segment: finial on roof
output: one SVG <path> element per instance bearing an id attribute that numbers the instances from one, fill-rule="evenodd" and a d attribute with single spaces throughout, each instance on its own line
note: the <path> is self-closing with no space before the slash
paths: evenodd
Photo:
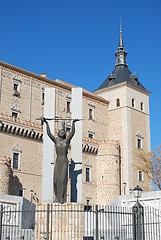
<path id="1" fill-rule="evenodd" d="M 122 65 L 127 67 L 128 66 L 126 61 L 126 57 L 127 53 L 124 49 L 123 42 L 122 29 L 121 20 L 121 16 L 120 19 L 120 33 L 119 42 L 118 51 L 115 52 L 116 60 L 115 68 L 116 67 Z"/>
<path id="2" fill-rule="evenodd" d="M 123 47 L 123 43 L 122 30 L 121 19 L 121 15 L 120 18 L 120 34 L 119 43 L 119 47 Z"/>

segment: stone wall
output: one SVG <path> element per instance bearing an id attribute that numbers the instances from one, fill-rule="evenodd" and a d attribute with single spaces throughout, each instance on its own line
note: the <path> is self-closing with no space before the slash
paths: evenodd
<path id="1" fill-rule="evenodd" d="M 45 87 L 54 87 L 56 90 L 56 116 L 60 118 L 71 118 L 71 112 L 67 112 L 66 104 L 67 100 L 71 98 L 71 90 L 73 86 L 60 80 L 52 81 L 48 79 L 11 66 L 2 64 L 1 79 L 0 119 L 4 124 L 1 134 L 0 142 L 3 147 L 0 151 L 0 155 L 6 155 L 12 159 L 12 150 L 15 148 L 21 152 L 20 169 L 17 170 L 13 169 L 12 180 L 10 183 L 10 194 L 18 194 L 18 189 L 23 189 L 24 197 L 31 199 L 30 191 L 32 190 L 36 193 L 36 197 L 41 203 L 42 160 L 42 136 L 43 130 L 41 124 L 35 119 L 43 115 L 43 107 L 42 94 Z M 97 158 L 97 152 L 95 149 L 99 149 L 99 142 L 108 139 L 108 129 L 109 125 L 108 108 L 109 102 L 102 98 L 98 97 L 87 91 L 83 90 L 83 145 L 82 149 L 83 153 L 83 173 L 83 202 L 86 203 L 86 201 L 90 199 L 93 205 L 97 202 Z M 89 183 L 85 181 L 85 170 L 86 166 L 91 166 L 91 180 Z M 15 81 L 19 86 L 19 96 L 14 96 L 13 85 Z M 60 121 L 55 123 L 57 133 L 62 126 L 62 122 Z M 70 192 L 71 182 L 69 178 L 68 183 L 68 202 L 70 202 Z M 11 110 L 18 112 L 18 116 L 15 120 L 11 115 Z M 92 107 L 93 111 L 93 118 L 89 120 L 89 107 Z M 88 133 L 90 130 L 94 135 L 94 139 L 88 138 Z M 69 148 L 68 158 L 71 159 L 71 153 Z M 71 127 L 71 122 L 70 120 L 66 123 Z M 4 146 L 4 142 L 8 143 Z"/>
<path id="2" fill-rule="evenodd" d="M 123 182 L 127 182 L 127 190 L 135 186 L 137 179 L 137 172 L 134 165 L 135 161 L 134 154 L 136 150 L 136 131 L 140 131 L 144 138 L 143 146 L 150 149 L 150 134 L 149 111 L 149 96 L 144 92 L 133 88 L 125 83 L 117 86 L 116 88 L 106 89 L 98 96 L 83 89 L 83 144 L 82 148 L 83 154 L 82 164 L 83 194 L 83 202 L 90 200 L 91 204 L 100 203 L 100 199 L 105 204 L 118 194 L 123 193 Z M 1 68 L 0 75 L 1 86 L 0 91 L 0 119 L 4 124 L 4 129 L 0 125 L 1 130 L 0 135 L 0 142 L 2 147 L 0 151 L 0 156 L 6 156 L 12 158 L 12 149 L 16 148 L 21 151 L 21 166 L 19 170 L 13 170 L 13 177 L 18 178 L 17 183 L 21 183 L 24 190 L 24 196 L 30 200 L 30 190 L 33 190 L 37 195 L 38 200 L 41 201 L 42 161 L 42 138 L 43 128 L 37 118 L 43 115 L 44 107 L 42 99 L 42 94 L 45 87 L 54 87 L 56 90 L 56 116 L 60 118 L 71 118 L 71 112 L 67 110 L 66 103 L 71 97 L 71 90 L 74 86 L 59 80 L 54 81 L 1 62 L 0 63 Z M 85 171 L 86 167 L 90 167 L 91 181 L 86 183 L 85 179 Z M 14 96 L 13 85 L 15 81 L 19 86 L 19 96 Z M 56 134 L 62 126 L 63 121 L 56 121 Z M 18 116 L 15 120 L 11 115 L 11 111 L 17 111 Z M 93 117 L 89 120 L 89 108 L 91 107 L 93 111 Z M 135 98 L 135 110 L 131 106 L 131 99 Z M 70 180 L 69 178 L 68 193 L 68 201 L 70 201 Z M 143 187 L 150 186 L 149 180 L 145 178 L 145 183 Z M 120 98 L 120 107 L 116 108 L 116 99 Z M 140 111 L 140 102 L 144 102 L 144 111 Z M 88 131 L 94 134 L 94 140 L 88 137 Z M 10 191 L 14 194 L 18 191 L 11 185 Z M 71 154 L 69 149 L 68 159 L 70 159 Z M 71 127 L 70 119 L 67 123 Z M 110 141 L 114 141 L 112 145 Z"/>
<path id="3" fill-rule="evenodd" d="M 3 194 L 8 194 L 9 190 L 9 186 L 10 174 L 10 161 L 11 159 L 5 156 L 3 157 L 0 156 L 0 193 Z"/>
<path id="4" fill-rule="evenodd" d="M 30 191 L 32 190 L 36 193 L 39 200 L 40 202 L 41 200 L 41 189 L 42 167 L 42 142 L 34 139 L 30 139 L 29 136 L 19 136 L 15 133 L 9 133 L 7 134 L 4 130 L 0 135 L 0 143 L 2 147 L 0 153 L 1 156 L 7 156 L 10 160 L 10 162 L 12 170 L 10 173 L 9 183 L 9 190 L 4 190 L 7 194 L 16 195 L 18 195 L 19 190 L 23 190 L 24 194 L 24 198 L 30 199 Z M 19 162 L 19 166 L 18 169 L 16 169 L 12 168 L 12 159 L 13 151 L 17 150 L 20 154 Z M 8 125 L 4 125 L 9 126 L 9 122 Z"/>
<path id="5" fill-rule="evenodd" d="M 23 121 L 27 121 L 36 122 L 38 117 L 43 116 L 43 110 L 44 106 L 42 100 L 42 93 L 45 87 L 52 87 L 56 88 L 56 116 L 62 118 L 71 118 L 71 113 L 67 111 L 66 106 L 66 102 L 67 98 L 71 98 L 71 88 L 75 86 L 65 83 L 59 80 L 55 81 L 47 81 L 48 79 L 41 77 L 41 81 L 37 76 L 37 78 L 31 74 L 31 76 L 26 75 L 19 72 L 14 71 L 10 69 L 2 68 L 1 79 L 1 91 L 0 112 L 7 115 L 11 115 L 11 111 L 14 110 L 18 112 L 19 118 Z M 89 130 L 93 131 L 97 140 L 102 140 L 107 139 L 108 111 L 108 101 L 104 101 L 100 98 L 89 92 L 83 90 L 83 136 L 87 137 Z M 14 96 L 13 86 L 14 81 L 17 81 L 20 86 L 20 96 Z M 94 112 L 94 118 L 91 120 L 89 120 L 88 111 L 88 106 L 93 106 Z M 57 121 L 56 126 L 57 130 L 61 127 L 61 123 Z M 69 125 L 71 124 L 69 120 Z"/>
<path id="6" fill-rule="evenodd" d="M 105 204 L 109 202 L 117 196 L 120 195 L 121 187 L 120 176 L 121 178 L 121 166 L 119 152 L 119 145 L 114 142 L 108 142 L 106 141 L 101 144 L 100 145 L 97 158 L 97 173 L 96 171 L 97 179 L 97 204 Z"/>
<path id="7" fill-rule="evenodd" d="M 134 188 L 137 184 L 142 186 L 143 190 L 147 191 L 152 189 L 152 185 L 150 180 L 144 175 L 144 181 L 139 182 L 138 177 L 138 171 L 135 166 L 136 164 L 137 138 L 139 134 L 143 140 L 143 144 L 142 149 L 150 151 L 150 127 L 149 104 L 149 92 L 131 85 L 125 82 L 120 84 L 112 86 L 106 89 L 101 90 L 97 92 L 98 95 L 110 101 L 108 118 L 109 122 L 108 133 L 109 140 L 119 141 L 120 146 L 121 150 L 121 164 L 122 168 L 121 173 L 121 181 L 122 195 L 124 192 L 123 183 L 126 182 L 126 193 L 129 193 L 129 190 Z M 116 107 L 116 101 L 118 98 L 120 101 L 120 106 Z M 132 99 L 134 99 L 134 106 L 132 106 Z M 143 103 L 143 109 L 141 109 L 141 103 Z"/>

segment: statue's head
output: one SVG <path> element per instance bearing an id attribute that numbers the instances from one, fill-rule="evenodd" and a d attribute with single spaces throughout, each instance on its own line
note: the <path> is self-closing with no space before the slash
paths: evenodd
<path id="1" fill-rule="evenodd" d="M 66 133 L 64 129 L 60 129 L 58 133 L 58 136 L 61 138 L 66 139 Z"/>

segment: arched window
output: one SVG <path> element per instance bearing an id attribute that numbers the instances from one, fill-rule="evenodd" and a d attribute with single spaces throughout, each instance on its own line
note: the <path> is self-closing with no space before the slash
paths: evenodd
<path id="1" fill-rule="evenodd" d="M 120 99 L 117 99 L 116 102 L 116 107 L 120 107 Z"/>
<path id="2" fill-rule="evenodd" d="M 136 106 L 135 105 L 135 101 L 133 97 L 132 102 L 132 107 Z"/>
<path id="3" fill-rule="evenodd" d="M 140 107 L 141 111 L 143 111 L 144 104 L 142 103 L 144 102 L 141 102 Z"/>

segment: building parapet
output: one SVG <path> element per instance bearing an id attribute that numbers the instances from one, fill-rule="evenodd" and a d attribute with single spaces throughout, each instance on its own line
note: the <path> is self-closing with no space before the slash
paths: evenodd
<path id="1" fill-rule="evenodd" d="M 3 115 L 1 112 L 0 117 L 0 131 L 5 132 L 10 134 L 14 134 L 18 136 L 18 135 L 23 137 L 30 138 L 34 140 L 42 141 L 43 137 L 42 126 L 38 124 L 27 121 L 22 121 L 18 118 L 12 117 L 8 115 Z"/>

